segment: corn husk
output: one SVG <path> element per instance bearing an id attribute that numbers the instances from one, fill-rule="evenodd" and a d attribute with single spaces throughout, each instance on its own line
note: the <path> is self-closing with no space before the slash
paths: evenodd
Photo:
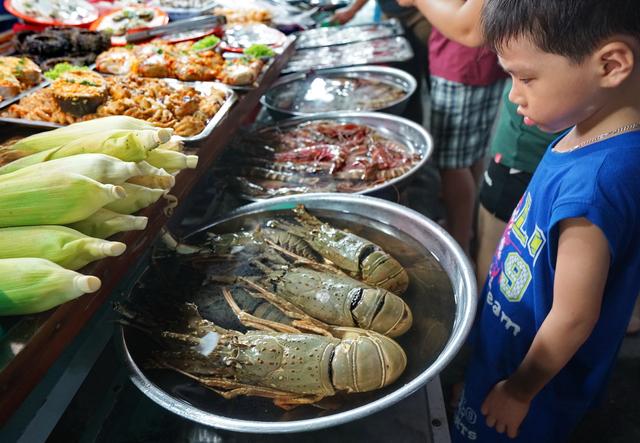
<path id="1" fill-rule="evenodd" d="M 105 239 L 117 233 L 122 232 L 136 230 L 143 230 L 147 227 L 148 217 L 130 215 L 117 213 L 104 208 L 103 207 L 83 220 L 67 225 L 70 227 L 83 233 L 88 236 Z"/>
<path id="2" fill-rule="evenodd" d="M 33 176 L 40 175 L 44 175 L 69 172 L 81 175 L 103 183 L 120 184 L 132 177 L 141 175 L 142 173 L 137 164 L 133 162 L 125 162 L 114 157 L 102 154 L 80 154 L 72 156 L 32 165 L 4 175 L 0 175 L 0 182 L 9 180 L 29 174 Z"/>
<path id="3" fill-rule="evenodd" d="M 122 186 L 126 193 L 126 197 L 122 199 L 106 204 L 103 208 L 122 214 L 131 214 L 149 206 L 158 200 L 167 192 L 162 189 L 154 189 L 129 183 L 124 183 Z"/>
<path id="4" fill-rule="evenodd" d="M 81 268 L 93 261 L 108 257 L 119 256 L 126 250 L 126 244 L 119 242 L 112 242 L 97 238 L 93 238 L 75 230 L 64 226 L 44 225 L 46 226 L 31 226 L 0 228 L 0 259 L 33 257 L 47 259 L 67 269 L 76 270 Z"/>
<path id="5" fill-rule="evenodd" d="M 86 276 L 71 270 L 66 269 L 50 261 L 39 258 L 14 258 L 12 259 L 0 259 L 0 316 L 31 314 L 45 311 L 85 294 L 97 291 L 102 286 L 99 278 L 92 276 Z"/>
<path id="6" fill-rule="evenodd" d="M 120 130 L 106 130 L 98 134 L 91 134 L 69 142 L 63 145 L 29 155 L 0 167 L 0 174 L 7 174 L 32 165 L 66 157 L 89 153 L 96 153 L 108 155 L 124 161 L 130 161 L 137 162 L 145 159 L 149 150 L 155 149 L 160 143 L 159 132 L 155 130 L 126 131 Z"/>
<path id="7" fill-rule="evenodd" d="M 68 173 L 57 173 L 48 175 L 32 174 L 26 174 L 16 178 L 0 182 L 0 227 L 64 224 L 71 223 L 84 219 L 106 204 L 126 197 L 126 192 L 121 186 L 101 183 L 78 174 Z"/>
<path id="8" fill-rule="evenodd" d="M 149 152 L 145 161 L 156 168 L 162 168 L 168 171 L 172 170 L 193 169 L 197 167 L 198 160 L 198 156 L 194 155 L 188 155 L 175 151 L 156 149 Z"/>
<path id="9" fill-rule="evenodd" d="M 156 127 L 145 121 L 126 116 L 110 116 L 102 118 L 89 120 L 76 123 L 50 131 L 40 133 L 24 138 L 20 140 L 12 146 L 13 149 L 31 153 L 38 152 L 52 148 L 61 146 L 86 136 L 112 130 L 138 131 L 141 130 L 160 130 L 161 128 Z M 172 130 L 162 128 L 161 144 L 169 141 Z"/>

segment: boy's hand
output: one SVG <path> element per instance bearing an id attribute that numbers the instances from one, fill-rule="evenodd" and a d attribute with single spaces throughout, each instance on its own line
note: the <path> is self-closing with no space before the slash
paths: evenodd
<path id="1" fill-rule="evenodd" d="M 486 423 L 488 427 L 495 427 L 496 431 L 500 433 L 506 432 L 510 438 L 515 438 L 518 433 L 518 429 L 524 418 L 527 414 L 530 406 L 530 401 L 517 398 L 509 389 L 508 380 L 503 380 L 494 386 L 481 406 L 481 412 L 486 418 Z"/>

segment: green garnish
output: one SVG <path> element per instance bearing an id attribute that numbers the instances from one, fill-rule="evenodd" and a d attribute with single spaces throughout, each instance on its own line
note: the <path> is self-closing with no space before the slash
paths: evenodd
<path id="1" fill-rule="evenodd" d="M 201 39 L 192 45 L 191 48 L 194 51 L 198 51 L 203 50 L 214 47 L 220 42 L 219 38 L 213 35 L 211 35 Z"/>
<path id="2" fill-rule="evenodd" d="M 275 53 L 271 48 L 266 45 L 262 44 L 253 44 L 243 51 L 245 55 L 250 57 L 255 58 L 271 57 L 275 55 Z"/>
<path id="3" fill-rule="evenodd" d="M 88 67 L 84 67 L 75 66 L 71 64 L 64 62 L 66 63 L 60 63 L 56 64 L 54 68 L 49 70 L 44 73 L 44 76 L 50 80 L 56 80 L 59 76 L 65 72 L 73 70 L 88 70 Z"/>

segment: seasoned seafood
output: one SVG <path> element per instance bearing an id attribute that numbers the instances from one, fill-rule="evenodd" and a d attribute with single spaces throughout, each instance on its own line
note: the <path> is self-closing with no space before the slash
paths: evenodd
<path id="1" fill-rule="evenodd" d="M 40 68 L 32 61 L 25 57 L 0 57 L 0 101 L 16 96 L 22 91 L 38 83 L 42 78 Z"/>
<path id="2" fill-rule="evenodd" d="M 335 337 L 285 332 L 286 326 L 277 332 L 249 331 L 245 333 L 222 328 L 202 318 L 194 304 L 187 304 L 172 309 L 175 318 L 168 319 L 157 315 L 151 316 L 132 311 L 121 304 L 117 308 L 126 319 L 122 321 L 146 332 L 162 344 L 163 350 L 154 352 L 149 367 L 173 369 L 195 380 L 228 399 L 241 395 L 258 396 L 272 399 L 275 405 L 287 409 L 306 404 L 312 404 L 340 392 L 350 393 L 371 391 L 392 384 L 404 371 L 407 361 L 403 350 L 395 341 L 374 332 L 351 328 L 338 328 L 334 330 Z"/>
<path id="3" fill-rule="evenodd" d="M 257 59 L 246 59 L 224 60 L 214 49 L 197 51 L 192 50 L 193 42 L 185 42 L 174 45 L 159 41 L 154 42 L 129 48 L 125 47 L 113 48 L 99 55 L 96 61 L 96 68 L 100 73 L 123 74 L 133 73 L 144 77 L 175 78 L 184 81 L 206 81 L 217 80 L 232 85 L 249 85 L 256 81 L 264 65 L 264 61 Z"/>
<path id="4" fill-rule="evenodd" d="M 262 198 L 295 193 L 333 190 L 339 192 L 359 192 L 405 174 L 420 161 L 421 156 L 406 145 L 385 137 L 376 130 L 368 126 L 351 123 L 339 123 L 328 121 L 312 121 L 289 129 L 251 134 L 242 139 L 233 147 L 226 164 L 234 164 L 233 172 L 242 192 L 253 197 Z"/>
<path id="5" fill-rule="evenodd" d="M 43 88 L 23 98 L 17 103 L 10 106 L 2 115 L 10 117 L 51 122 L 64 125 L 110 115 L 126 115 L 145 120 L 158 126 L 173 128 L 179 136 L 192 136 L 202 131 L 208 122 L 220 108 L 226 99 L 226 92 L 210 84 L 207 92 L 189 85 L 181 85 L 160 79 L 145 79 L 133 76 L 112 76 L 105 79 L 107 87 L 107 96 L 104 102 L 93 112 L 79 116 L 63 110 L 55 97 L 53 88 Z M 97 75 L 89 71 L 82 71 Z"/>

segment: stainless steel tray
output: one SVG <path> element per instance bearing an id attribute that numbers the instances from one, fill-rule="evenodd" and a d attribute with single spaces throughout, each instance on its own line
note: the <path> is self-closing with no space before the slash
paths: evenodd
<path id="1" fill-rule="evenodd" d="M 325 410 L 308 406 L 285 411 L 274 406 L 269 400 L 243 396 L 228 401 L 193 381 L 172 372 L 142 369 L 141 365 L 148 350 L 148 344 L 136 329 L 126 327 L 119 330 L 117 336 L 132 381 L 145 395 L 164 408 L 184 418 L 210 426 L 247 433 L 288 433 L 315 430 L 350 422 L 386 408 L 411 394 L 432 379 L 450 363 L 462 345 L 473 323 L 477 299 L 475 277 L 470 263 L 456 242 L 436 223 L 405 207 L 370 197 L 339 194 L 311 194 L 279 198 L 242 207 L 185 238 L 185 242 L 197 242 L 203 231 L 221 233 L 253 228 L 257 223 L 287 213 L 297 204 L 302 202 L 311 213 L 339 227 L 348 228 L 381 244 L 406 267 L 411 283 L 403 297 L 414 312 L 414 323 L 410 331 L 397 340 L 407 353 L 408 366 L 399 380 L 386 388 L 366 394 L 353 394 L 336 410 Z M 212 302 L 203 296 L 201 311 L 205 317 L 212 308 Z M 131 294 L 131 301 L 135 303 L 136 291 Z"/>
<path id="2" fill-rule="evenodd" d="M 224 102 L 216 114 L 208 121 L 206 126 L 201 132 L 195 135 L 187 137 L 177 136 L 180 140 L 187 142 L 193 142 L 201 140 L 209 136 L 218 123 L 224 118 L 237 99 L 236 93 L 227 85 L 217 82 L 184 82 L 174 79 L 167 78 L 161 79 L 167 82 L 172 88 L 176 89 L 186 86 L 192 86 L 201 93 L 206 94 L 214 88 L 222 90 L 226 97 Z M 24 127 L 37 128 L 55 128 L 63 126 L 55 123 L 7 117 L 0 117 L 0 122 L 8 123 Z M 40 89 L 50 85 L 47 83 L 35 89 Z M 34 93 L 35 90 L 29 91 Z"/>
<path id="3" fill-rule="evenodd" d="M 5 99 L 0 102 L 0 109 L 4 108 L 20 100 L 21 98 L 26 96 L 33 92 L 42 88 L 49 85 L 51 83 L 45 78 L 43 81 L 36 85 L 30 88 L 28 88 L 13 97 Z"/>
<path id="4" fill-rule="evenodd" d="M 404 31 L 400 23 L 397 19 L 392 19 L 381 22 L 359 24 L 337 27 L 325 27 L 312 29 L 298 33 L 298 38 L 296 44 L 296 49 L 307 49 L 327 46 L 340 45 L 352 43 L 396 36 L 404 34 Z"/>
<path id="5" fill-rule="evenodd" d="M 360 65 L 408 61 L 415 55 L 409 43 L 404 37 L 396 36 L 397 37 L 379 39 L 334 46 L 300 50 L 296 52 L 281 73 L 288 73 L 306 71 L 314 69 L 321 69 Z"/>
<path id="6" fill-rule="evenodd" d="M 405 90 L 405 95 L 397 100 L 386 103 L 384 107 L 367 109 L 365 111 L 373 111 L 386 112 L 394 114 L 401 114 L 404 110 L 409 99 L 418 86 L 414 77 L 406 72 L 399 69 L 380 66 L 359 66 L 357 67 L 336 68 L 292 74 L 282 77 L 272 85 L 270 89 L 261 97 L 261 103 L 275 119 L 289 118 L 289 117 L 310 115 L 320 112 L 343 111 L 361 111 L 357 109 L 328 109 L 333 105 L 329 102 L 326 110 L 308 112 L 278 107 L 275 102 L 281 92 L 287 88 L 294 88 L 291 92 L 292 103 L 299 104 L 306 101 L 307 92 L 315 79 L 360 78 L 370 79 L 397 86 Z"/>
<path id="7" fill-rule="evenodd" d="M 433 140 L 430 134 L 421 126 L 405 118 L 393 115 L 376 112 L 330 112 L 306 116 L 296 117 L 281 121 L 276 124 L 258 129 L 257 134 L 265 134 L 269 132 L 278 131 L 294 127 L 302 123 L 320 120 L 329 120 L 341 123 L 355 123 L 370 126 L 384 136 L 405 145 L 412 151 L 421 155 L 421 160 L 414 165 L 409 171 L 400 176 L 377 185 L 351 194 L 380 195 L 391 188 L 398 188 L 407 184 L 411 179 L 429 159 L 433 151 Z M 274 198 L 259 198 L 254 196 L 242 195 L 245 200 L 252 201 L 272 200 Z M 227 153 L 233 156 L 233 150 Z"/>

